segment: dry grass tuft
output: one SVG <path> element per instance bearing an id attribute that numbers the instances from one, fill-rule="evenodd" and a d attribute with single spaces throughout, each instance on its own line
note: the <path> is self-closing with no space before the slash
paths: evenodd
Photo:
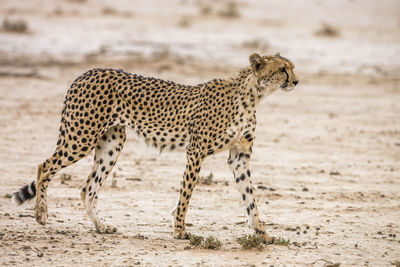
<path id="1" fill-rule="evenodd" d="M 202 242 L 203 244 L 204 238 L 205 237 L 201 236 L 191 235 L 189 244 L 192 246 L 196 247 L 201 246 Z"/>
<path id="2" fill-rule="evenodd" d="M 222 246 L 222 242 L 216 238 L 212 236 L 207 237 L 209 238 L 204 239 L 204 237 L 200 236 L 192 235 L 190 239 L 190 243 L 189 244 L 194 247 L 200 247 L 206 249 L 210 249 L 217 250 L 221 248 Z"/>
<path id="3" fill-rule="evenodd" d="M 212 7 L 210 5 L 200 2 L 198 4 L 199 13 L 204 16 L 208 16 L 211 15 L 212 11 Z"/>
<path id="4" fill-rule="evenodd" d="M 220 10 L 219 9 L 218 15 L 225 18 L 236 18 L 240 17 L 240 13 L 239 8 L 237 2 L 233 1 L 231 1 L 224 3 L 224 4 Z"/>
<path id="5" fill-rule="evenodd" d="M 199 177 L 199 180 L 200 184 L 210 185 L 214 182 L 213 181 L 214 176 L 212 172 L 210 172 L 210 174 L 206 176 L 203 176 Z"/>
<path id="6" fill-rule="evenodd" d="M 241 245 L 243 249 L 250 249 L 255 248 L 261 250 L 264 248 L 264 241 L 262 236 L 260 235 L 252 234 L 254 235 L 245 235 L 236 239 L 237 242 Z"/>
<path id="7" fill-rule="evenodd" d="M 181 17 L 178 21 L 177 24 L 179 27 L 186 28 L 190 26 L 191 25 L 191 21 L 189 16 L 185 16 Z"/>
<path id="8" fill-rule="evenodd" d="M 203 248 L 208 249 L 212 249 L 217 250 L 221 248 L 222 246 L 222 242 L 216 238 L 212 236 L 210 236 L 204 241 L 203 246 Z"/>
<path id="9" fill-rule="evenodd" d="M 88 0 L 68 0 L 68 2 L 73 3 L 82 4 L 86 2 Z"/>
<path id="10" fill-rule="evenodd" d="M 339 35 L 339 30 L 336 28 L 326 23 L 323 23 L 320 27 L 315 33 L 315 35 L 329 37 L 335 37 Z"/>
<path id="11" fill-rule="evenodd" d="M 7 18 L 3 20 L 3 27 L 4 31 L 10 32 L 23 33 L 27 32 L 28 30 L 28 26 L 24 19 L 17 19 L 13 20 Z"/>

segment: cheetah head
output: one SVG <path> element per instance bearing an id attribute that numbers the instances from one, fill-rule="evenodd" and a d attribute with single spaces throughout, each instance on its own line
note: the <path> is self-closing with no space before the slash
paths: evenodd
<path id="1" fill-rule="evenodd" d="M 294 66 L 288 59 L 281 57 L 279 53 L 273 56 L 261 56 L 257 54 L 250 55 L 249 59 L 251 67 L 252 72 L 256 79 L 259 90 L 261 95 L 270 94 L 277 90 L 281 89 L 286 92 L 292 91 L 299 82 L 296 77 L 293 71 Z"/>

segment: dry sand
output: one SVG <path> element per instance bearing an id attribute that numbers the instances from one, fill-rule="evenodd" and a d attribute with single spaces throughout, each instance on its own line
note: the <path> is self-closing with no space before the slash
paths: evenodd
<path id="1" fill-rule="evenodd" d="M 223 1 L 216 2 L 209 15 L 200 13 L 207 1 L 139 1 L 134 4 L 129 1 L 38 1 L 20 2 L 7 0 L 0 3 L 0 20 L 22 18 L 28 23 L 28 31 L 24 33 L 0 31 L 0 264 L 24 266 L 192 266 L 241 266 L 245 265 L 286 266 L 326 266 L 327 262 L 339 263 L 343 266 L 387 266 L 400 264 L 400 97 L 400 36 L 399 1 L 296 1 L 262 1 L 239 2 L 240 17 L 226 18 L 217 14 L 226 7 Z M 171 210 L 175 203 L 185 163 L 185 155 L 177 153 L 159 153 L 145 145 L 130 130 L 124 149 L 99 198 L 100 215 L 120 230 L 116 235 L 97 235 L 85 212 L 79 196 L 80 188 L 90 171 L 93 154 L 58 173 L 49 187 L 49 218 L 46 227 L 38 226 L 33 217 L 33 201 L 21 207 L 14 207 L 7 195 L 35 178 L 36 166 L 53 152 L 57 138 L 59 118 L 65 92 L 77 75 L 92 67 L 114 67 L 137 73 L 193 84 L 217 77 L 228 77 L 247 65 L 247 55 L 256 51 L 263 53 L 279 52 L 294 61 L 300 82 L 298 88 L 290 93 L 279 92 L 267 98 L 257 110 L 258 128 L 251 164 L 260 214 L 270 234 L 291 240 L 290 246 L 269 245 L 263 251 L 242 249 L 235 239 L 252 231 L 245 226 L 246 215 L 226 162 L 227 151 L 206 159 L 200 176 L 214 175 L 212 185 L 197 184 L 187 217 L 188 229 L 192 234 L 217 237 L 224 243 L 220 251 L 188 247 L 188 241 L 173 239 Z M 337 28 L 339 35 L 329 36 L 316 34 L 324 22 Z"/>

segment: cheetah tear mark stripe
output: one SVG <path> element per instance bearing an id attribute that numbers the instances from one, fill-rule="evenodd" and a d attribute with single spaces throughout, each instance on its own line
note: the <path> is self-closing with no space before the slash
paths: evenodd
<path id="1" fill-rule="evenodd" d="M 36 195 L 36 184 L 34 180 L 31 184 L 26 185 L 12 195 L 12 200 L 18 205 L 20 205 L 29 200 L 33 199 Z"/>

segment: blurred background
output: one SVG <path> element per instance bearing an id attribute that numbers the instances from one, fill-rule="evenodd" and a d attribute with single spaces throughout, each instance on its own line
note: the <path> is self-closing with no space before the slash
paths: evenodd
<path id="1" fill-rule="evenodd" d="M 78 64 L 96 61 L 100 67 L 112 61 L 126 61 L 135 66 L 134 61 L 140 59 L 156 65 L 161 71 L 170 68 L 169 64 L 206 64 L 241 67 L 247 66 L 247 56 L 253 52 L 268 54 L 278 52 L 294 61 L 299 72 L 337 72 L 350 74 L 383 75 L 399 71 L 400 37 L 400 0 L 339 0 L 335 1 L 313 0 L 286 1 L 272 0 L 227 1 L 187 0 L 155 1 L 107 0 L 100 1 L 88 0 L 63 0 L 59 1 L 43 0 L 22 1 L 2 0 L 0 4 L 0 14 L 2 22 L 2 29 L 0 37 L 0 65 L 71 64 Z M 175 61 L 159 63 L 167 58 Z"/>

